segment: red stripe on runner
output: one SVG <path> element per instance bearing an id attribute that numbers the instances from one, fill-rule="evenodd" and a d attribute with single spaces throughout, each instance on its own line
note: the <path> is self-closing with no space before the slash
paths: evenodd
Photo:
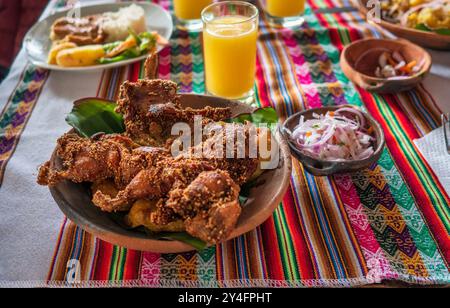
<path id="1" fill-rule="evenodd" d="M 269 107 L 271 106 L 271 102 L 269 98 L 268 92 L 269 90 L 267 87 L 267 83 L 264 77 L 263 69 L 259 54 L 258 54 L 257 58 L 256 73 L 256 82 L 259 96 L 262 107 Z"/>
<path id="2" fill-rule="evenodd" d="M 98 254 L 95 266 L 94 277 L 93 275 L 93 280 L 97 280 L 104 281 L 109 280 L 109 275 L 110 271 L 112 254 L 113 250 L 113 245 L 110 244 L 101 240 L 98 240 L 99 249 L 98 250 Z"/>
<path id="3" fill-rule="evenodd" d="M 124 268 L 123 280 L 136 280 L 140 277 L 139 276 L 141 257 L 141 252 L 133 250 L 127 250 L 127 256 Z"/>
<path id="4" fill-rule="evenodd" d="M 295 249 L 296 260 L 300 271 L 301 279 L 315 279 L 313 268 L 314 268 L 308 246 L 306 242 L 305 236 L 301 228 L 302 223 L 300 219 L 299 214 L 296 210 L 296 206 L 294 203 L 294 197 L 290 188 L 284 197 L 283 202 L 285 205 L 284 210 L 286 214 L 286 218 L 291 234 L 290 234 L 294 243 Z"/>
<path id="5" fill-rule="evenodd" d="M 262 230 L 263 243 L 264 247 L 264 253 L 267 264 L 268 275 L 271 279 L 278 280 L 285 280 L 284 272 L 282 263 L 281 259 L 281 255 L 279 250 L 278 241 L 275 229 L 274 220 L 273 215 L 261 226 Z"/>
<path id="6" fill-rule="evenodd" d="M 432 205 L 432 203 L 426 191 L 406 157 L 403 149 L 401 149 L 394 135 L 391 131 L 386 121 L 379 110 L 374 99 L 369 93 L 358 88 L 360 94 L 368 110 L 380 124 L 385 132 L 386 144 L 393 157 L 399 171 L 402 175 L 412 194 L 415 199 L 417 204 L 425 217 L 429 228 L 442 250 L 448 264 L 450 261 L 450 240 L 446 229 Z"/>

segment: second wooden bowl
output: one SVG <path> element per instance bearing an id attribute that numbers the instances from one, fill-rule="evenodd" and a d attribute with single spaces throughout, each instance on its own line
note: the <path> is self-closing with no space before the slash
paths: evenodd
<path id="1" fill-rule="evenodd" d="M 359 86 L 366 90 L 381 93 L 393 93 L 400 92 L 412 89 L 422 81 L 431 68 L 432 60 L 430 54 L 422 48 L 406 40 L 401 39 L 397 40 L 383 39 L 363 39 L 346 46 L 341 54 L 340 62 L 342 70 L 349 79 Z M 386 51 L 391 53 L 397 51 L 404 57 L 407 62 L 414 60 L 423 64 L 419 72 L 406 78 L 380 78 L 375 76 L 375 71 L 378 65 L 379 56 Z"/>
<path id="2" fill-rule="evenodd" d="M 381 126 L 371 115 L 355 106 L 349 105 L 343 105 L 341 106 L 331 106 L 311 109 L 300 112 L 293 115 L 286 120 L 280 129 L 282 133 L 288 141 L 289 146 L 292 154 L 297 160 L 301 162 L 305 170 L 316 176 L 329 176 L 335 174 L 356 172 L 368 168 L 379 160 L 383 151 L 385 144 L 385 137 Z M 350 161 L 332 160 L 322 160 L 305 154 L 297 148 L 295 141 L 290 136 L 289 131 L 292 132 L 298 124 L 302 115 L 307 120 L 312 119 L 314 114 L 325 114 L 330 111 L 335 111 L 343 107 L 354 108 L 360 111 L 365 117 L 367 121 L 374 130 L 375 143 L 374 146 L 374 153 L 366 159 Z"/>

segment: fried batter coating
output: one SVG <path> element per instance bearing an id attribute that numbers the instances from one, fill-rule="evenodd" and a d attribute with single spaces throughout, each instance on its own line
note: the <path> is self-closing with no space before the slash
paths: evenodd
<path id="1" fill-rule="evenodd" d="M 241 208 L 238 200 L 240 188 L 231 178 L 227 172 L 219 170 L 203 172 L 184 189 L 181 188 L 172 190 L 169 195 L 167 206 L 173 209 L 175 213 L 185 219 L 186 232 L 210 244 L 214 244 L 226 239 L 234 229 L 241 212 Z"/>
<path id="2" fill-rule="evenodd" d="M 249 181 L 257 170 L 260 162 L 256 152 L 251 156 L 250 149 L 252 143 L 255 147 L 258 143 L 258 130 L 251 124 L 228 124 L 222 125 L 223 129 L 221 133 L 217 133 L 198 145 L 188 150 L 187 157 L 193 159 L 197 159 L 209 162 L 215 169 L 227 171 L 235 182 L 239 185 L 241 185 Z M 224 152 L 218 156 L 216 151 L 219 146 Z M 177 159 L 183 159 L 187 154 L 181 154 Z M 202 157 L 195 158 L 198 152 L 202 153 Z M 254 128 L 254 134 L 250 134 Z"/>
<path id="3" fill-rule="evenodd" d="M 149 80 L 157 79 L 158 75 L 158 70 L 159 62 L 158 53 L 156 52 L 152 52 L 147 58 L 144 64 L 144 66 L 145 78 Z"/>
<path id="4" fill-rule="evenodd" d="M 52 186 L 65 179 L 78 183 L 92 181 L 93 203 L 105 212 L 130 211 L 126 219 L 132 227 L 144 225 L 155 231 L 172 230 L 184 230 L 210 244 L 218 243 L 228 238 L 235 226 L 241 213 L 239 198 L 240 185 L 249 181 L 259 170 L 260 157 L 250 152 L 250 148 L 258 143 L 259 131 L 255 134 L 251 133 L 256 128 L 250 124 L 237 124 L 225 125 L 222 121 L 231 118 L 230 108 L 214 108 L 208 107 L 201 109 L 182 108 L 175 83 L 162 80 L 140 80 L 133 83 L 127 81 L 122 85 L 116 111 L 123 114 L 127 133 L 120 135 L 108 135 L 100 134 L 91 138 L 83 138 L 75 134 L 67 134 L 58 139 L 56 153 L 62 162 L 61 170 L 47 162 L 39 169 L 38 184 Z M 170 134 L 174 123 L 183 122 L 193 126 L 196 115 L 202 116 L 202 125 L 212 124 L 225 127 L 223 134 L 213 134 L 202 137 L 203 141 L 177 157 L 173 157 L 168 149 L 174 139 Z M 146 78 L 156 77 L 157 57 L 150 57 L 146 64 Z M 227 153 L 217 156 L 216 150 L 218 145 Z"/>
<path id="5" fill-rule="evenodd" d="M 65 179 L 69 180 L 76 183 L 87 182 L 95 182 L 115 177 L 120 164 L 121 156 L 131 152 L 134 144 L 129 138 L 119 135 L 110 135 L 100 136 L 98 141 L 91 139 L 83 138 L 73 133 L 68 133 L 58 139 L 56 151 L 58 157 L 62 160 L 63 166 L 63 170 L 58 170 L 50 167 L 50 161 L 39 168 L 38 183 L 44 185 L 53 186 Z"/>
<path id="6" fill-rule="evenodd" d="M 126 185 L 142 170 L 157 164 L 158 161 L 169 157 L 170 153 L 164 149 L 158 149 L 147 147 L 139 147 L 127 137 L 120 135 L 105 135 L 95 136 L 89 139 L 81 137 L 74 133 L 70 133 L 62 136 L 57 142 L 56 154 L 62 161 L 63 169 L 51 168 L 50 161 L 40 167 L 38 177 L 38 184 L 43 185 L 53 186 L 64 180 L 69 180 L 76 183 L 87 182 L 97 182 L 112 178 L 119 188 Z"/>
<path id="7" fill-rule="evenodd" d="M 104 211 L 108 212 L 125 211 L 129 209 L 129 204 L 138 199 L 157 199 L 165 197 L 173 189 L 186 187 L 190 183 L 203 171 L 213 170 L 211 166 L 206 162 L 191 160 L 175 161 L 172 159 L 161 160 L 154 168 L 145 169 L 139 172 L 128 185 L 113 198 L 98 191 L 93 198 L 93 203 Z"/>
<path id="8" fill-rule="evenodd" d="M 145 145 L 157 145 L 157 142 L 149 135 L 150 129 L 150 124 L 146 119 L 148 111 L 151 105 L 165 103 L 171 103 L 175 105 L 179 105 L 179 95 L 177 95 L 177 84 L 171 81 L 163 80 L 139 80 L 136 82 L 131 82 L 127 81 L 123 83 L 120 89 L 119 98 L 117 105 L 116 112 L 123 114 L 126 130 L 126 134 L 138 143 Z"/>
<path id="9" fill-rule="evenodd" d="M 159 80 L 139 80 L 136 82 L 126 82 L 121 86 L 117 110 L 115 111 L 123 114 L 126 128 L 126 134 L 136 142 L 142 145 L 162 146 L 170 136 L 172 126 L 178 122 L 182 122 L 190 124 L 194 123 L 194 116 L 199 115 L 205 118 L 209 121 L 220 121 L 231 117 L 231 113 L 229 108 L 215 108 L 207 107 L 203 109 L 182 108 L 180 104 L 180 98 L 177 94 L 177 85 L 171 81 Z"/>

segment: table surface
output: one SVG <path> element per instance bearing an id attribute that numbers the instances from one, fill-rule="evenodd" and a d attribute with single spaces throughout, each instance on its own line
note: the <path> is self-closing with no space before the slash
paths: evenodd
<path id="1" fill-rule="evenodd" d="M 0 239 L 0 286 L 37 286 L 66 285 L 74 264 L 81 267 L 80 276 L 87 286 L 111 285 L 116 286 L 144 285 L 157 286 L 189 285 L 193 286 L 407 286 L 411 283 L 449 285 L 450 241 L 448 231 L 448 197 L 438 178 L 414 145 L 412 139 L 424 137 L 439 126 L 438 114 L 449 111 L 450 61 L 449 52 L 429 50 L 433 58 L 433 69 L 419 88 L 404 94 L 380 96 L 370 94 L 352 85 L 339 68 L 339 53 L 345 45 L 359 38 L 389 36 L 385 31 L 372 25 L 368 25 L 356 11 L 335 12 L 336 7 L 351 7 L 350 1 L 310 1 L 303 28 L 295 30 L 273 30 L 262 16 L 258 55 L 256 93 L 258 105 L 275 107 L 282 119 L 298 110 L 329 104 L 351 103 L 366 109 L 383 125 L 387 138 L 387 148 L 380 162 L 369 170 L 356 174 L 317 179 L 307 174 L 299 163 L 295 162 L 289 191 L 272 218 L 255 230 L 237 239 L 199 253 L 165 255 L 128 250 L 99 240 L 67 220 L 59 210 L 46 187 L 40 187 L 35 182 L 38 166 L 50 157 L 57 138 L 70 128 L 63 120 L 72 107 L 72 102 L 82 97 L 97 96 L 112 99 L 117 97 L 119 86 L 124 80 L 135 80 L 142 75 L 142 63 L 107 71 L 79 73 L 50 72 L 31 66 L 23 50 L 19 54 L 8 77 L 0 86 Z M 170 46 L 160 52 L 160 78 L 177 81 L 182 92 L 204 93 L 203 60 L 200 35 L 178 30 L 174 33 Z M 64 7 L 65 1 L 51 1 L 44 15 Z M 171 0 L 155 1 L 170 11 Z M 332 13 L 324 13 L 324 9 L 333 9 Z M 315 15 L 311 11 L 323 10 Z"/>

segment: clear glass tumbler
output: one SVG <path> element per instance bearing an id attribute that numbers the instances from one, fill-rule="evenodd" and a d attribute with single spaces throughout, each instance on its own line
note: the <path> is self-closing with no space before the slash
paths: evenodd
<path id="1" fill-rule="evenodd" d="M 253 5 L 247 2 L 239 1 L 223 1 L 211 5 L 204 9 L 202 13 L 202 18 L 204 26 L 203 35 L 205 64 L 206 86 L 208 94 L 249 102 L 253 101 L 256 65 L 258 30 L 258 19 L 259 13 L 257 8 Z"/>
<path id="2" fill-rule="evenodd" d="M 265 11 L 269 18 L 271 24 L 289 28 L 301 26 L 304 22 L 304 18 L 302 16 L 304 13 L 306 0 L 262 0 L 263 6 Z"/>
<path id="3" fill-rule="evenodd" d="M 189 31 L 198 31 L 202 29 L 201 13 L 204 8 L 213 3 L 214 0 L 173 0 L 174 10 L 175 16 L 179 25 L 185 28 Z"/>

